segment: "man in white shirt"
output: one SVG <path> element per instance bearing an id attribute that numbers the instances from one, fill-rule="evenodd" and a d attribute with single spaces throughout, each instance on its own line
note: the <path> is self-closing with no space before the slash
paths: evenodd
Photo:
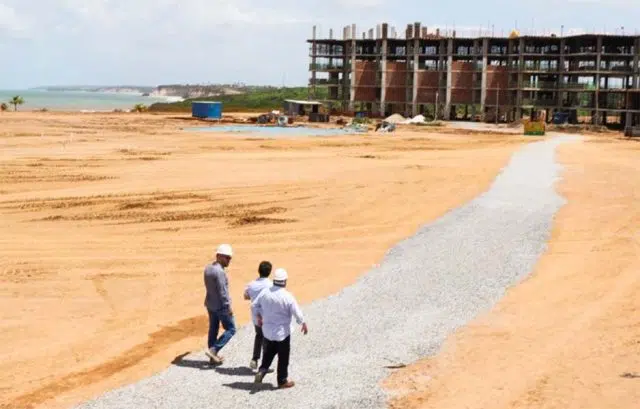
<path id="1" fill-rule="evenodd" d="M 298 324 L 302 326 L 301 331 L 306 335 L 308 331 L 303 315 L 294 296 L 285 289 L 288 276 L 287 271 L 279 267 L 274 274 L 273 286 L 262 291 L 251 305 L 255 308 L 258 324 L 262 329 L 265 343 L 262 363 L 255 377 L 255 383 L 261 383 L 264 377 L 268 372 L 274 358 L 278 355 L 277 376 L 278 388 L 291 388 L 296 384 L 288 378 L 288 368 L 290 352 L 291 319 L 295 317 Z"/>
<path id="2" fill-rule="evenodd" d="M 268 278 L 272 269 L 272 264 L 266 260 L 260 263 L 258 270 L 259 278 L 258 278 L 247 285 L 244 293 L 244 299 L 254 301 L 261 291 L 272 286 L 272 282 Z M 258 321 L 255 313 L 255 309 L 251 307 L 252 322 L 254 323 L 255 333 L 253 354 L 250 363 L 251 369 L 257 369 L 263 345 L 263 333 L 261 328 L 258 324 Z"/>

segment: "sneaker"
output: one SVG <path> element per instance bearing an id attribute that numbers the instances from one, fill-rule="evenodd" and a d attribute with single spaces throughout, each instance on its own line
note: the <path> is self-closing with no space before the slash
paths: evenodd
<path id="1" fill-rule="evenodd" d="M 266 373 L 262 372 L 263 371 L 258 371 L 256 375 L 255 376 L 254 381 L 257 385 L 258 384 L 262 383 L 262 381 Z"/>
<path id="2" fill-rule="evenodd" d="M 223 357 L 218 355 L 213 348 L 205 350 L 205 354 L 210 358 L 210 362 L 214 364 L 220 364 L 224 361 Z"/>
<path id="3" fill-rule="evenodd" d="M 249 365 L 252 370 L 256 370 L 258 367 L 258 362 L 255 360 L 251 360 L 250 364 Z"/>
<path id="4" fill-rule="evenodd" d="M 285 383 L 281 384 L 278 385 L 278 388 L 281 389 L 291 388 L 295 386 L 295 384 L 293 381 L 287 380 Z"/>

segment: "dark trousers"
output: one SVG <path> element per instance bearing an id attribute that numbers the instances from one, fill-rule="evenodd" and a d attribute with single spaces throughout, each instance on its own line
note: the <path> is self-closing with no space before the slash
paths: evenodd
<path id="1" fill-rule="evenodd" d="M 257 361 L 260 359 L 262 349 L 263 349 L 264 340 L 263 333 L 261 327 L 257 326 L 254 325 L 255 331 L 254 345 L 253 352 L 252 360 Z"/>
<path id="2" fill-rule="evenodd" d="M 281 341 L 272 341 L 265 338 L 264 341 L 264 353 L 262 363 L 260 367 L 261 372 L 266 373 L 271 365 L 276 355 L 278 356 L 277 373 L 277 379 L 278 385 L 282 385 L 287 382 L 288 376 L 288 369 L 290 353 L 290 336 Z"/>
<path id="3" fill-rule="evenodd" d="M 208 345 L 209 349 L 214 348 L 216 353 L 224 347 L 235 334 L 236 330 L 234 317 L 230 315 L 228 311 L 223 310 L 219 311 L 214 311 L 208 310 L 209 320 Z M 220 323 L 224 329 L 224 333 L 218 338 Z"/>

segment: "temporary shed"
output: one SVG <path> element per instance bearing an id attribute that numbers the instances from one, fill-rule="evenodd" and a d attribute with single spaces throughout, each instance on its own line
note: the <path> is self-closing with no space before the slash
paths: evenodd
<path id="1" fill-rule="evenodd" d="M 321 113 L 320 110 L 323 106 L 322 102 L 309 100 L 285 100 L 283 109 L 285 114 L 291 117 L 309 115 L 309 122 L 328 122 L 329 115 Z"/>
<path id="2" fill-rule="evenodd" d="M 221 119 L 222 115 L 222 102 L 210 101 L 193 101 L 192 104 L 192 117 L 210 119 Z"/>

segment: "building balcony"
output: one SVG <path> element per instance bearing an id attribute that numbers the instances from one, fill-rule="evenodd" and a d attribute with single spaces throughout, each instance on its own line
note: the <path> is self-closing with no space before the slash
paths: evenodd
<path id="1" fill-rule="evenodd" d="M 535 89 L 554 89 L 554 90 L 558 88 L 558 86 L 557 82 L 553 82 L 542 81 L 535 83 L 525 83 L 521 86 L 524 88 Z"/>
<path id="2" fill-rule="evenodd" d="M 591 91 L 595 91 L 596 87 L 596 85 L 595 84 L 573 83 L 565 83 L 563 82 L 559 84 L 559 88 L 561 89 L 578 90 Z"/>
<path id="3" fill-rule="evenodd" d="M 557 104 L 557 100 L 551 99 L 523 99 L 521 105 L 524 106 L 556 106 Z"/>
<path id="4" fill-rule="evenodd" d="M 613 66 L 608 68 L 604 69 L 604 71 L 608 71 L 615 72 L 632 74 L 634 72 L 633 67 L 629 66 Z"/>
<path id="5" fill-rule="evenodd" d="M 551 73 L 558 72 L 560 68 L 556 67 L 551 67 L 531 66 L 523 66 L 521 71 L 530 72 L 547 72 Z M 513 68 L 517 69 L 517 66 Z"/>
<path id="6" fill-rule="evenodd" d="M 313 85 L 317 85 L 336 86 L 340 85 L 340 80 L 338 79 L 327 79 L 324 78 L 320 79 L 310 79 L 308 84 Z"/>
<path id="7" fill-rule="evenodd" d="M 310 52 L 308 57 L 315 58 L 332 58 L 341 59 L 348 58 L 348 56 L 344 54 L 340 53 L 341 54 L 335 53 L 329 53 L 315 52 L 317 53 Z"/>
<path id="8" fill-rule="evenodd" d="M 310 64 L 309 65 L 309 70 L 314 71 L 340 71 L 345 69 L 349 69 L 350 64 L 340 63 L 339 64 L 333 63 L 334 64 L 328 63 L 312 63 Z"/>

